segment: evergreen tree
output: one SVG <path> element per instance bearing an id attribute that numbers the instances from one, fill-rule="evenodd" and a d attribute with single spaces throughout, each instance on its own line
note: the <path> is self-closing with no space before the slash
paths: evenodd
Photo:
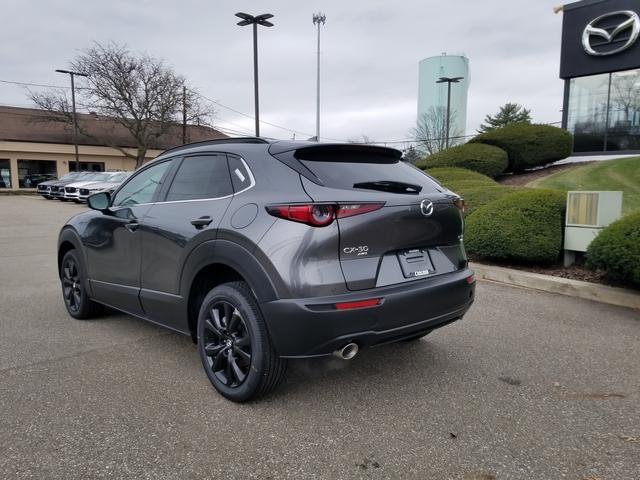
<path id="1" fill-rule="evenodd" d="M 495 115 L 486 115 L 484 123 L 480 125 L 479 132 L 481 133 L 503 127 L 510 124 L 519 123 L 531 123 L 531 117 L 530 112 L 531 111 L 516 103 L 507 103 L 501 107 Z"/>

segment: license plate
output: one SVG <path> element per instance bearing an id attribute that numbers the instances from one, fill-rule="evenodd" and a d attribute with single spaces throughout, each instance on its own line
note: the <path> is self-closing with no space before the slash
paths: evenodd
<path id="1" fill-rule="evenodd" d="M 396 252 L 404 277 L 407 278 L 413 278 L 426 276 L 435 273 L 435 269 L 432 263 L 427 249 L 413 249 Z"/>

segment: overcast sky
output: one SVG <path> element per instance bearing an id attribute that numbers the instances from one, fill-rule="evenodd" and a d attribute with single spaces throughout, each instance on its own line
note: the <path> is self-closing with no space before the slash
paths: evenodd
<path id="1" fill-rule="evenodd" d="M 252 43 L 250 27 L 237 27 L 234 12 L 273 13 L 275 27 L 259 29 L 261 119 L 298 131 L 297 138 L 315 132 L 315 89 L 316 33 L 311 14 L 321 10 L 328 19 L 322 30 L 322 98 L 321 137 L 343 140 L 365 135 L 376 141 L 407 139 L 416 119 L 418 62 L 423 58 L 443 53 L 464 53 L 470 60 L 471 77 L 467 133 L 473 133 L 485 115 L 508 101 L 520 103 L 531 109 L 535 122 L 559 122 L 561 117 L 563 83 L 558 79 L 562 14 L 554 15 L 552 9 L 559 0 L 402 0 L 245 1 L 231 0 L 135 0 L 83 1 L 75 0 L 2 0 L 3 25 L 0 31 L 0 80 L 65 85 L 69 80 L 54 72 L 94 41 L 125 43 L 132 51 L 145 51 L 166 61 L 203 94 L 241 112 L 253 115 Z M 219 107 L 216 122 L 222 127 L 252 133 L 254 120 Z M 0 104 L 30 106 L 24 88 L 0 82 Z M 291 138 L 292 132 L 264 125 L 261 134 L 278 138 Z"/>

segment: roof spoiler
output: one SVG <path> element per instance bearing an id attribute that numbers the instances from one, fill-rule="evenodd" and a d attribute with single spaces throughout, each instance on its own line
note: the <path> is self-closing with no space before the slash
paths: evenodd
<path id="1" fill-rule="evenodd" d="M 400 159 L 402 156 L 402 152 L 396 149 L 381 146 L 360 144 L 338 143 L 307 144 L 300 145 L 300 143 L 290 142 L 277 142 L 270 145 L 269 152 L 274 155 L 286 152 L 295 151 L 295 157 L 303 159 L 313 157 L 320 155 L 366 154 L 381 157 L 386 157 L 392 159 Z"/>

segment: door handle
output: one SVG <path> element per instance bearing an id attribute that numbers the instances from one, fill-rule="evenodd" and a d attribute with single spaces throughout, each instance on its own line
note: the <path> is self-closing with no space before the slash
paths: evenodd
<path id="1" fill-rule="evenodd" d="M 138 229 L 139 225 L 139 224 L 137 221 L 133 220 L 124 225 L 126 229 L 133 233 L 134 232 Z"/>
<path id="2" fill-rule="evenodd" d="M 203 228 L 211 224 L 213 220 L 210 216 L 204 216 L 197 219 L 192 220 L 190 223 L 195 227 L 199 229 Z"/>

